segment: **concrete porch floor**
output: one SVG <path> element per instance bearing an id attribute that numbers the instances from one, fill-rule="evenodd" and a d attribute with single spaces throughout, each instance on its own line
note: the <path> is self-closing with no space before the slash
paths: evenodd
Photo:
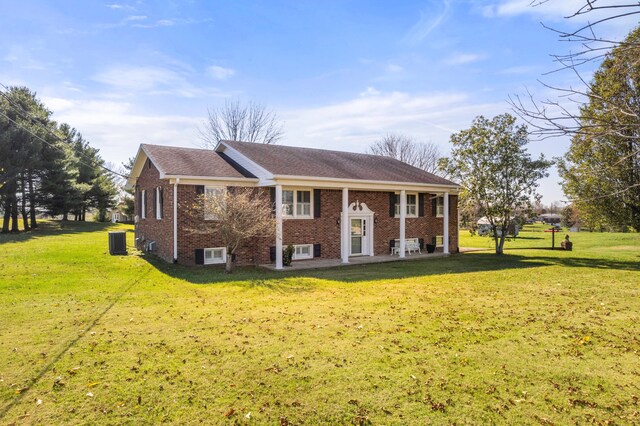
<path id="1" fill-rule="evenodd" d="M 397 255 L 360 256 L 349 257 L 349 264 L 342 263 L 340 259 L 314 259 L 294 261 L 290 266 L 286 266 L 280 271 L 293 271 L 313 269 L 330 268 L 342 266 L 369 264 L 389 262 L 394 262 L 407 260 L 430 259 L 441 258 L 449 255 L 441 252 L 437 252 L 430 254 L 426 253 L 421 253 L 407 254 L 405 258 L 401 258 Z M 276 270 L 274 264 L 264 264 L 259 267 L 271 270 Z"/>

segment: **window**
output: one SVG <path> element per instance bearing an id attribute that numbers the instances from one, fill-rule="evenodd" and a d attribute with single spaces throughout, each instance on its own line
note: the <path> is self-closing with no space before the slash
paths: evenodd
<path id="1" fill-rule="evenodd" d="M 444 197 L 440 196 L 439 196 L 437 197 L 436 198 L 436 217 L 443 217 L 444 215 Z"/>
<path id="2" fill-rule="evenodd" d="M 436 247 L 443 247 L 444 245 L 444 239 L 442 235 L 438 236 L 435 236 L 435 243 Z"/>
<path id="3" fill-rule="evenodd" d="M 417 211 L 418 212 L 417 206 L 418 198 L 417 194 L 413 193 L 409 194 L 406 194 L 406 217 L 418 217 Z M 395 217 L 400 217 L 400 194 L 396 194 L 395 199 Z"/>
<path id="4" fill-rule="evenodd" d="M 217 248 L 208 248 L 204 249 L 204 264 L 220 264 L 226 262 L 226 248 L 222 247 Z"/>
<path id="5" fill-rule="evenodd" d="M 407 194 L 406 197 L 406 215 L 410 217 L 416 217 L 417 215 L 417 194 Z"/>
<path id="6" fill-rule="evenodd" d="M 311 190 L 282 190 L 282 196 L 283 216 L 293 218 L 312 218 L 312 205 Z"/>
<path id="7" fill-rule="evenodd" d="M 141 211 L 141 217 L 142 219 L 146 219 L 146 190 L 142 190 L 141 193 L 141 201 L 140 205 Z"/>
<path id="8" fill-rule="evenodd" d="M 300 216 L 311 217 L 311 195 L 310 191 L 297 191 L 296 215 L 296 216 Z"/>
<path id="9" fill-rule="evenodd" d="M 314 258 L 313 257 L 313 246 L 310 244 L 305 244 L 303 245 L 294 245 L 294 251 L 293 260 L 308 259 Z"/>
<path id="10" fill-rule="evenodd" d="M 217 197 L 223 194 L 226 188 L 220 187 L 205 187 L 205 193 L 204 191 L 205 201 L 205 220 L 216 220 L 219 218 L 211 211 L 213 207 L 212 205 L 214 197 Z"/>
<path id="11" fill-rule="evenodd" d="M 286 190 L 282 192 L 283 196 L 282 205 L 283 211 L 283 215 L 286 216 L 293 216 L 294 210 L 294 191 L 288 190 Z"/>
<path id="12" fill-rule="evenodd" d="M 162 189 L 161 187 L 157 187 L 155 191 L 156 191 L 155 195 L 156 203 L 155 210 L 156 208 L 156 219 L 162 219 L 163 215 L 163 198 Z"/>

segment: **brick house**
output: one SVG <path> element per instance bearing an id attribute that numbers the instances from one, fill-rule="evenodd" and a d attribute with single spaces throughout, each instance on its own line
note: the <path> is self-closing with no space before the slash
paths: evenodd
<path id="1" fill-rule="evenodd" d="M 171 147 L 144 144 L 140 146 L 128 183 L 129 188 L 135 188 L 136 208 L 135 236 L 137 245 L 153 251 L 166 261 L 184 264 L 207 264 L 224 263 L 226 251 L 218 235 L 188 232 L 198 226 L 191 215 L 181 214 L 181 206 L 196 202 L 198 195 L 234 187 L 253 187 L 270 195 L 276 218 L 275 239 L 257 238 L 247 242 L 236 250 L 236 263 L 242 265 L 275 263 L 276 270 L 282 268 L 282 248 L 290 244 L 295 246 L 294 261 L 316 258 L 335 258 L 347 264 L 351 256 L 373 256 L 395 254 L 404 258 L 408 249 L 417 246 L 423 249 L 430 243 L 445 253 L 458 252 L 458 226 L 457 197 L 459 186 L 447 180 L 390 158 L 366 154 L 222 140 L 214 150 Z M 209 220 L 202 213 L 201 222 Z"/>

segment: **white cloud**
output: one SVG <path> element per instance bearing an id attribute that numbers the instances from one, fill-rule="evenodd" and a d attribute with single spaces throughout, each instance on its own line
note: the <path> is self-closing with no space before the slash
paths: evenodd
<path id="1" fill-rule="evenodd" d="M 434 30 L 441 24 L 449 12 L 451 0 L 443 0 L 438 2 L 432 0 L 428 8 L 420 13 L 420 18 L 408 31 L 403 38 L 404 42 L 410 45 L 415 45 L 421 42 Z"/>
<path id="2" fill-rule="evenodd" d="M 100 72 L 92 77 L 93 80 L 108 86 L 114 91 L 114 95 L 119 96 L 127 96 L 140 93 L 156 95 L 165 94 L 189 98 L 210 95 L 219 95 L 220 93 L 217 89 L 205 88 L 193 85 L 183 71 L 178 71 L 168 68 L 157 66 L 134 67 L 130 66 L 117 66 Z"/>
<path id="3" fill-rule="evenodd" d="M 148 19 L 147 18 L 147 16 L 141 15 L 134 15 L 130 16 L 127 16 L 124 20 L 124 22 L 135 21 L 139 21 Z"/>
<path id="4" fill-rule="evenodd" d="M 391 73 L 399 73 L 403 71 L 405 69 L 401 66 L 396 64 L 389 64 L 386 68 L 387 71 Z"/>
<path id="5" fill-rule="evenodd" d="M 207 68 L 208 75 L 217 80 L 224 80 L 236 74 L 234 69 L 213 65 Z"/>
<path id="6" fill-rule="evenodd" d="M 581 8 L 585 4 L 585 0 L 574 0 L 550 1 L 539 4 L 530 0 L 505 0 L 488 5 L 483 8 L 483 13 L 486 17 L 505 16 L 512 16 L 524 14 L 529 14 L 543 16 L 553 19 L 559 19 L 572 14 Z"/>
<path id="7" fill-rule="evenodd" d="M 43 102 L 54 111 L 53 119 L 59 122 L 66 122 L 79 130 L 92 146 L 99 148 L 102 156 L 106 160 L 115 164 L 119 164 L 135 154 L 140 143 L 144 143 L 191 147 L 200 146 L 197 127 L 205 117 L 199 117 L 175 115 L 154 115 L 139 113 L 132 103 L 104 100 L 89 100 L 55 97 L 42 97 Z"/>
<path id="8" fill-rule="evenodd" d="M 360 96 L 375 96 L 380 94 L 381 92 L 371 86 L 370 86 L 366 88 L 366 90 L 360 93 Z"/>
<path id="9" fill-rule="evenodd" d="M 617 13 L 626 13 L 625 8 L 618 12 L 605 7 L 621 4 L 619 0 L 598 0 L 594 7 L 601 8 L 574 16 L 578 11 L 585 12 L 584 6 L 588 3 L 584 0 L 553 0 L 549 1 L 513 0 L 501 0 L 483 7 L 482 14 L 486 17 L 510 17 L 522 15 L 531 15 L 537 18 L 556 23 L 563 21 L 574 31 L 589 22 L 593 23 L 599 20 L 613 15 Z M 596 25 L 596 33 L 599 37 L 614 38 L 621 38 L 638 24 L 637 14 L 625 17 L 621 17 Z"/>
<path id="10" fill-rule="evenodd" d="M 486 56 L 484 54 L 464 53 L 456 53 L 445 59 L 445 63 L 449 65 L 460 65 L 467 64 L 479 61 L 485 59 Z"/>
<path id="11" fill-rule="evenodd" d="M 452 132 L 468 127 L 475 116 L 481 114 L 501 114 L 508 106 L 504 103 L 473 104 L 470 94 L 455 92 L 447 92 L 418 95 L 400 92 L 382 93 L 371 87 L 356 98 L 331 105 L 285 112 L 282 116 L 286 120 L 285 139 L 284 143 L 314 147 L 363 152 L 373 140 L 390 131 L 395 131 L 408 134 L 423 140 L 430 140 L 438 144 L 443 151 L 447 151 L 449 137 Z"/>

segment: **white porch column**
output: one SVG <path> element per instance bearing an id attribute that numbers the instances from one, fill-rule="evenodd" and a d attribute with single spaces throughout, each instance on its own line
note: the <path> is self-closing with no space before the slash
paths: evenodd
<path id="1" fill-rule="evenodd" d="M 349 249 L 350 227 L 348 211 L 349 203 L 349 190 L 345 187 L 342 191 L 342 206 L 341 229 L 341 251 L 342 263 L 349 263 Z"/>
<path id="2" fill-rule="evenodd" d="M 283 269 L 283 234 L 282 201 L 282 185 L 276 185 L 275 190 L 275 195 L 276 201 L 275 205 L 276 221 L 276 262 L 275 269 L 279 270 Z"/>
<path id="3" fill-rule="evenodd" d="M 177 231 L 177 223 L 178 201 L 178 184 L 181 179 L 177 178 L 174 183 L 173 192 L 173 262 L 177 264 L 178 256 L 178 244 L 177 240 L 178 236 Z"/>
<path id="4" fill-rule="evenodd" d="M 443 245 L 444 243 L 443 251 L 445 254 L 449 254 L 449 193 L 445 191 L 443 198 L 444 199 L 443 206 L 444 210 L 443 227 Z"/>
<path id="5" fill-rule="evenodd" d="M 399 250 L 400 248 L 399 258 L 405 258 L 406 234 L 405 226 L 406 218 L 406 191 L 401 189 L 400 196 L 400 228 L 399 232 L 400 232 L 399 240 L 400 245 Z"/>

